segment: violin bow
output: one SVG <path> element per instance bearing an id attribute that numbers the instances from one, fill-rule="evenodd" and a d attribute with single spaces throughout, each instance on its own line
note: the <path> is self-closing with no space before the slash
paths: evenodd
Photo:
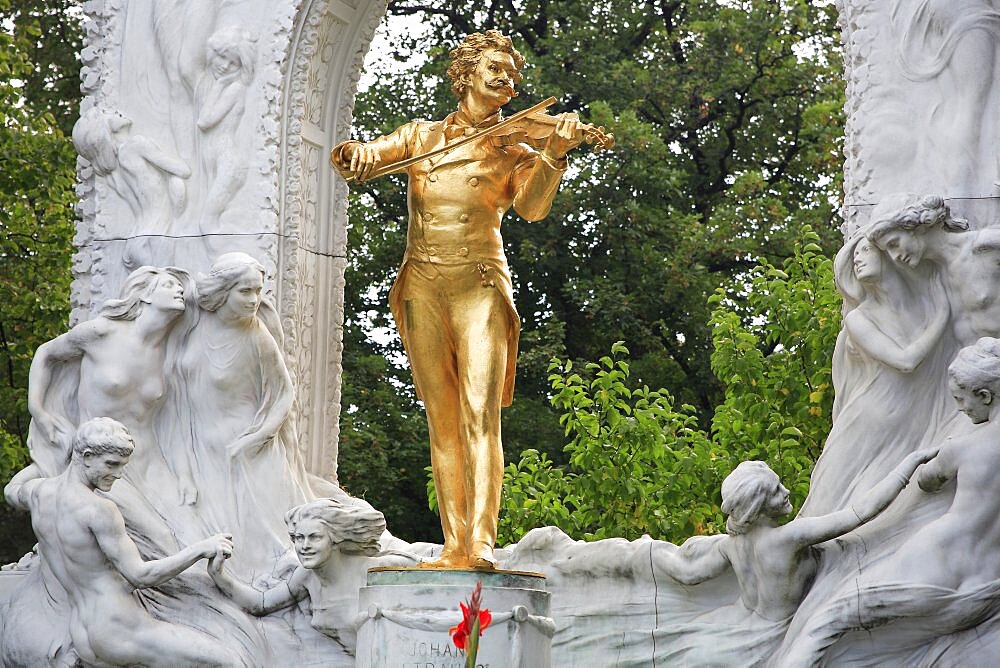
<path id="1" fill-rule="evenodd" d="M 491 135 L 507 127 L 528 116 L 544 110 L 557 102 L 556 97 L 550 97 L 529 108 L 516 113 L 494 125 L 439 148 L 410 158 L 383 166 L 377 169 L 369 179 L 402 171 L 413 164 L 442 155 L 483 137 Z M 357 180 L 354 174 L 344 178 L 348 183 Z"/>

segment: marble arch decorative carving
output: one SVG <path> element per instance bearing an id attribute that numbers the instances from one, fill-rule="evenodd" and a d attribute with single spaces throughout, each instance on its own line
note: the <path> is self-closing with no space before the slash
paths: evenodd
<path id="1" fill-rule="evenodd" d="M 261 259 L 268 273 L 266 289 L 276 303 L 285 335 L 284 351 L 298 390 L 297 421 L 307 465 L 314 474 L 336 476 L 346 241 L 346 184 L 335 182 L 325 164 L 325 152 L 349 133 L 358 78 L 373 32 L 385 12 L 386 0 L 163 0 L 152 4 L 123 0 L 91 0 L 86 3 L 86 43 L 82 55 L 83 113 L 91 120 L 75 133 L 79 149 L 78 218 L 72 299 L 72 324 L 92 318 L 103 300 L 116 295 L 130 269 L 140 264 L 182 265 L 197 274 L 221 251 L 241 250 Z M 157 228 L 147 220 L 170 221 Z M 99 165 L 98 153 L 109 158 Z"/>

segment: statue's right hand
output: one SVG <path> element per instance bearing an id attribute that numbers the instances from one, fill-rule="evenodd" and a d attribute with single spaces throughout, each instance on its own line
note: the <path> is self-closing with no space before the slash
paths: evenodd
<path id="1" fill-rule="evenodd" d="M 203 558 L 216 558 L 221 557 L 225 559 L 229 558 L 232 554 L 233 550 L 233 545 L 232 534 L 223 534 L 219 533 L 204 540 L 197 544 L 200 553 Z"/>
<path id="2" fill-rule="evenodd" d="M 370 178 L 374 173 L 379 165 L 380 161 L 378 151 L 372 147 L 365 144 L 360 143 L 353 145 L 351 153 L 349 169 L 355 176 L 356 182 L 361 182 Z"/>
<path id="3" fill-rule="evenodd" d="M 48 412 L 39 412 L 33 418 L 46 441 L 50 444 L 55 445 L 60 443 L 71 435 L 73 430 L 72 426 L 60 417 Z"/>

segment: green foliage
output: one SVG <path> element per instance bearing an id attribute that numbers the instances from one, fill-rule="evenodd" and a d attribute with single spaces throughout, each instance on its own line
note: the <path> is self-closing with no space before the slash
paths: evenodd
<path id="1" fill-rule="evenodd" d="M 617 146 L 604 154 L 578 148 L 548 218 L 530 225 L 510 213 L 503 230 L 522 327 L 514 405 L 504 411 L 503 434 L 508 459 L 530 448 L 560 467 L 569 464 L 557 406 L 549 404 L 548 362 L 553 356 L 582 368 L 622 340 L 631 352 L 629 388 L 663 388 L 677 406 L 690 405 L 702 428 L 707 430 L 727 388 L 712 372 L 713 330 L 711 296 L 719 289 L 747 284 L 751 270 L 763 260 L 778 267 L 792 255 L 800 226 L 811 224 L 827 253 L 840 245 L 835 220 L 840 194 L 843 83 L 833 3 L 695 0 L 612 0 L 596 3 L 537 0 L 440 0 L 433 3 L 392 0 L 389 14 L 419 16 L 426 34 L 416 29 L 394 43 L 389 64 L 369 68 L 376 84 L 359 95 L 355 109 L 355 132 L 363 139 L 387 132 L 412 118 L 441 119 L 456 107 L 444 75 L 450 50 L 466 33 L 493 27 L 510 34 L 528 62 L 520 96 L 509 105 L 511 113 L 552 94 L 560 100 L 554 111 L 573 111 L 616 134 Z M 386 297 L 404 248 L 407 215 L 404 178 L 389 176 L 351 189 L 347 307 L 350 344 L 359 346 L 358 357 L 344 360 L 345 384 L 362 382 L 351 360 L 379 354 L 395 361 L 378 382 L 387 391 L 413 393 L 398 340 L 370 335 L 392 330 Z M 404 449 L 417 448 L 409 433 L 385 434 Z M 369 424 L 380 419 L 358 404 L 359 417 Z"/>
<path id="2" fill-rule="evenodd" d="M 596 539 L 613 536 L 635 538 L 645 533 L 678 543 L 693 534 L 716 532 L 724 526 L 719 491 L 723 478 L 743 459 L 759 459 L 768 463 L 789 487 L 796 508 L 804 499 L 813 462 L 830 427 L 832 352 L 840 326 L 840 299 L 833 286 L 832 261 L 820 252 L 817 235 L 807 226 L 780 270 L 766 260 L 756 267 L 739 291 L 718 290 L 711 300 L 714 351 L 711 364 L 726 388 L 723 402 L 716 408 L 710 433 L 699 428 L 692 406 L 677 406 L 667 390 L 631 389 L 627 348 L 619 342 L 598 363 L 587 363 L 581 375 L 570 361 L 551 361 L 552 404 L 562 412 L 560 420 L 569 439 L 567 466 L 556 466 L 542 453 L 530 448 L 506 468 L 500 542 L 514 542 L 534 526 L 555 525 L 575 538 Z"/>
<path id="3" fill-rule="evenodd" d="M 36 346 L 65 330 L 69 308 L 70 260 L 72 250 L 75 165 L 76 154 L 68 138 L 62 133 L 54 117 L 25 98 L 26 84 L 38 71 L 28 57 L 32 42 L 19 32 L 11 33 L 0 32 L 0 153 L 3 157 L 3 168 L 0 172 L 0 351 L 0 487 L 27 462 L 26 436 L 29 417 L 26 398 L 28 369 Z M 8 537 L 0 561 L 14 558 L 31 546 L 30 532 L 24 531 L 23 518 L 11 519 L 4 508 L 0 518 L 0 533 Z M 7 16 L 14 4 L 0 0 L 0 10 Z"/>
<path id="4" fill-rule="evenodd" d="M 12 30 L 18 49 L 32 65 L 20 73 L 24 102 L 34 115 L 48 114 L 48 120 L 55 125 L 68 137 L 77 118 L 81 98 L 79 54 L 83 40 L 81 0 L 4 0 L 0 5 L 0 13 Z"/>
<path id="5" fill-rule="evenodd" d="M 835 291 L 832 262 L 818 247 L 819 236 L 806 226 L 791 258 L 786 259 L 780 269 L 765 261 L 753 271 L 745 293 L 732 300 L 721 288 L 710 300 L 716 307 L 712 318 L 714 351 L 711 368 L 727 387 L 725 401 L 716 409 L 712 424 L 713 435 L 736 462 L 746 459 L 764 459 L 790 489 L 792 503 L 799 508 L 806 495 L 813 462 L 818 457 L 830 429 L 833 398 L 831 367 L 833 350 L 840 328 L 840 295 Z"/>
<path id="6" fill-rule="evenodd" d="M 713 444 L 699 428 L 692 406 L 683 406 L 675 411 L 673 398 L 664 390 L 628 389 L 630 372 L 625 345 L 616 341 L 609 356 L 585 365 L 586 378 L 575 372 L 572 361 L 551 361 L 552 404 L 563 411 L 560 421 L 571 440 L 565 449 L 570 459 L 566 469 L 554 468 L 548 458 L 534 450 L 526 451 L 519 462 L 510 464 L 505 471 L 505 491 L 501 527 L 501 541 L 512 542 L 534 526 L 556 525 L 572 536 L 593 540 L 616 536 L 633 539 L 647 533 L 658 536 L 678 536 L 707 531 L 718 518 L 714 492 L 704 484 L 715 480 Z"/>
<path id="7" fill-rule="evenodd" d="M 413 397 L 388 380 L 392 375 L 388 361 L 381 355 L 369 354 L 360 359 L 360 346 L 345 346 L 345 363 L 350 363 L 356 371 L 350 380 L 343 383 L 342 404 L 351 407 L 341 417 L 341 436 L 339 444 L 339 479 L 343 487 L 351 493 L 364 498 L 383 513 L 392 532 L 405 540 L 426 540 L 440 532 L 438 520 L 428 508 L 424 496 L 424 468 L 429 465 L 426 422 Z"/>

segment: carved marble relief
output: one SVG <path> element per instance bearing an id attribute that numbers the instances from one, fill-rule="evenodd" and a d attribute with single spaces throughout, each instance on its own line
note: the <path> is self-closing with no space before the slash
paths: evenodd
<path id="1" fill-rule="evenodd" d="M 181 663 L 267 665 L 272 641 L 289 643 L 295 624 L 309 625 L 306 619 L 275 622 L 262 637 L 238 607 L 205 582 L 206 572 L 185 570 L 200 558 L 228 559 L 229 569 L 246 586 L 273 587 L 293 572 L 298 564 L 285 515 L 293 508 L 319 500 L 338 509 L 338 539 L 359 542 L 370 557 L 378 554 L 385 520 L 365 502 L 350 497 L 335 484 L 307 472 L 295 427 L 295 389 L 283 358 L 281 328 L 275 310 L 263 294 L 264 267 L 242 251 L 223 254 L 193 282 L 183 269 L 144 266 L 130 273 L 120 298 L 106 301 L 99 315 L 40 347 L 31 366 L 29 406 L 33 416 L 30 431 L 31 465 L 17 475 L 5 491 L 12 504 L 31 511 L 42 549 L 29 563 L 30 575 L 14 598 L 1 602 L 25 613 L 25 624 L 4 624 L 0 637 L 0 663 L 44 655 L 53 644 L 69 648 L 86 661 L 119 665 L 159 652 Z M 119 645 L 119 633 L 80 612 L 100 608 L 104 617 L 117 618 L 128 607 L 109 592 L 97 603 L 84 577 L 68 571 L 62 559 L 70 553 L 94 557 L 90 575 L 148 589 L 142 600 L 154 616 L 134 618 L 141 647 Z M 350 623 L 352 611 L 320 613 L 323 598 L 356 590 L 370 561 L 341 558 L 339 568 L 323 573 L 325 588 L 310 585 L 312 572 L 297 576 L 314 598 L 313 626 L 322 629 L 316 615 Z M 108 515 L 107 537 L 95 528 L 96 545 L 73 543 L 73 527 L 52 528 L 51 510 L 65 503 L 94 504 Z M 89 425 L 95 421 L 114 422 L 118 440 L 129 444 L 113 465 L 84 456 Z M 90 464 L 100 465 L 89 489 L 77 489 Z M 232 638 L 209 649 L 198 638 Z M 191 629 L 174 632 L 165 624 L 182 620 Z M 134 555 L 124 562 L 112 544 Z M 322 651 L 342 656 L 335 642 Z M 44 490 L 45 504 L 30 489 Z M 47 619 L 45 634 L 37 626 L 39 619 Z M 146 571 L 162 574 L 144 580 Z M 205 535 L 225 535 L 205 542 Z"/>
<path id="2" fill-rule="evenodd" d="M 839 0 L 838 5 L 846 50 L 845 61 L 848 88 L 845 178 L 845 217 L 849 233 L 865 222 L 873 206 L 892 193 L 909 191 L 935 193 L 951 201 L 963 215 L 970 215 L 961 199 L 991 197 L 1000 193 L 1000 164 L 994 148 L 1000 136 L 994 119 L 1000 109 L 1000 88 L 994 84 L 1000 31 L 1000 10 L 992 0 Z M 996 206 L 975 205 L 989 217 L 997 214 Z"/>
<path id="3" fill-rule="evenodd" d="M 212 260 L 225 250 L 241 251 L 256 257 L 266 269 L 265 293 L 276 305 L 284 330 L 283 353 L 298 390 L 296 416 L 308 470 L 329 478 L 336 474 L 343 277 L 346 237 L 346 189 L 335 187 L 322 165 L 325 149 L 348 134 L 354 91 L 368 42 L 385 8 L 384 2 L 330 2 L 326 0 L 273 3 L 260 0 L 167 0 L 149 3 L 126 0 L 93 0 L 85 4 L 87 37 L 83 54 L 84 113 L 77 131 L 80 150 L 79 216 L 73 290 L 73 323 L 95 317 L 102 302 L 117 295 L 129 272 L 140 265 L 182 265 L 194 274 L 209 271 Z"/>
<path id="4" fill-rule="evenodd" d="M 187 203 L 187 181 L 192 173 L 188 164 L 172 152 L 163 149 L 148 137 L 129 134 L 133 122 L 120 112 L 94 107 L 84 113 L 74 127 L 73 141 L 81 157 L 88 160 L 96 177 L 106 179 L 111 191 L 125 202 L 131 215 L 113 227 L 111 233 L 127 239 L 122 259 L 124 266 L 131 269 L 153 262 L 148 236 L 170 236 L 176 233 L 175 222 L 183 213 Z"/>
<path id="5" fill-rule="evenodd" d="M 216 31 L 208 40 L 208 73 L 202 80 L 203 93 L 199 97 L 197 124 L 199 135 L 198 150 L 204 166 L 204 181 L 208 189 L 199 228 L 203 231 L 238 230 L 248 212 L 238 213 L 239 193 L 247 178 L 248 152 L 241 142 L 240 128 L 244 115 L 248 90 L 254 79 L 257 35 L 237 27 L 229 26 Z M 238 214 L 234 220 L 226 220 L 226 214 Z"/>

